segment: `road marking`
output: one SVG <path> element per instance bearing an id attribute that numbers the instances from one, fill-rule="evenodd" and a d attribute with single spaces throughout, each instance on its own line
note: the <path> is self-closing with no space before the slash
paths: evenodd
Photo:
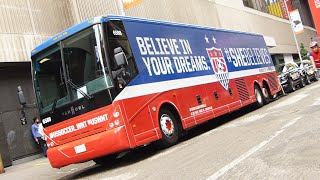
<path id="1" fill-rule="evenodd" d="M 43 162 L 41 163 L 33 164 L 33 166 L 36 166 L 47 165 L 50 163 L 48 162 Z"/>
<path id="2" fill-rule="evenodd" d="M 197 139 L 203 139 L 201 138 L 209 136 L 211 135 L 217 131 L 220 131 L 225 129 L 239 126 L 243 125 L 256 121 L 263 119 L 267 114 L 257 114 L 259 115 L 255 115 L 242 117 L 236 122 L 231 123 L 224 126 L 219 127 L 212 130 L 194 138 L 189 141 L 190 143 L 190 141 L 194 142 L 199 140 Z M 184 147 L 190 144 L 188 143 L 186 143 L 181 145 L 165 151 L 153 156 L 153 157 L 148 160 L 152 161 L 160 157 L 164 156 Z M 270 113 L 269 114 L 270 116 Z"/>
<path id="3" fill-rule="evenodd" d="M 230 163 L 225 166 L 215 173 L 208 178 L 206 179 L 209 180 L 215 180 L 227 173 L 230 170 L 239 164 L 244 160 L 251 156 L 253 154 L 258 151 L 263 147 L 270 142 L 275 138 L 278 136 L 288 128 L 297 122 L 302 117 L 298 117 L 283 126 L 280 130 L 276 132 L 271 136 L 270 136 L 268 140 L 262 142 L 256 146 L 251 149 L 247 152 L 234 160 Z"/>
<path id="4" fill-rule="evenodd" d="M 303 99 L 308 96 L 310 95 L 308 94 L 298 94 L 294 96 L 289 98 L 284 101 L 280 102 L 280 103 L 273 106 L 268 109 L 269 110 L 276 109 L 288 106 L 293 104 Z"/>
<path id="5" fill-rule="evenodd" d="M 105 178 L 103 179 L 99 179 L 102 180 L 127 180 L 132 178 L 138 175 L 138 173 L 125 173 L 127 174 L 122 174 L 117 176 Z"/>
<path id="6" fill-rule="evenodd" d="M 316 98 L 314 103 L 312 105 L 308 105 L 311 106 L 320 105 L 320 98 Z"/>
<path id="7" fill-rule="evenodd" d="M 79 168 L 73 168 L 68 171 L 60 171 L 56 173 L 58 174 L 63 174 L 72 173 L 74 171 L 78 169 Z"/>
<path id="8" fill-rule="evenodd" d="M 308 91 L 318 88 L 320 88 L 320 84 L 319 83 L 317 84 L 312 86 L 308 86 L 308 87 L 304 89 L 304 91 Z"/>
<path id="9" fill-rule="evenodd" d="M 156 155 L 151 158 L 147 159 L 150 161 L 152 161 L 160 157 L 165 156 L 184 147 L 190 144 L 186 143 L 185 144 L 179 145 L 175 147 L 170 148 L 172 149 L 165 150 L 165 151 L 160 153 Z"/>
<path id="10" fill-rule="evenodd" d="M 215 133 L 216 132 L 221 131 L 226 129 L 235 127 L 243 125 L 260 120 L 262 120 L 267 114 L 257 114 L 259 115 L 253 115 L 241 117 L 237 118 L 237 121 L 232 121 L 229 123 L 216 128 L 209 131 L 191 139 L 191 140 L 188 141 L 191 141 L 193 142 L 198 141 L 198 140 L 211 135 Z M 270 113 L 274 113 L 273 112 L 269 112 L 268 114 L 270 117 Z M 213 119 L 212 121 L 214 121 Z"/>

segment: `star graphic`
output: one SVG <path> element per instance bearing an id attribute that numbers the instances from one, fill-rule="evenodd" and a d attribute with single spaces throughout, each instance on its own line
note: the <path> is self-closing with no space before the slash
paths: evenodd
<path id="1" fill-rule="evenodd" d="M 216 44 L 216 40 L 214 36 L 212 36 L 213 43 Z"/>
<path id="2" fill-rule="evenodd" d="M 207 44 L 208 42 L 209 44 L 209 39 L 205 34 L 205 38 L 204 38 Z"/>

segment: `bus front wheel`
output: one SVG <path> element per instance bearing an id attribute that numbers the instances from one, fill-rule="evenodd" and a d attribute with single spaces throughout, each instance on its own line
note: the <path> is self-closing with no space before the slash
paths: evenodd
<path id="1" fill-rule="evenodd" d="M 171 146 L 177 143 L 179 138 L 179 132 L 180 134 L 179 126 L 177 121 L 178 119 L 175 115 L 174 113 L 173 113 L 169 110 L 165 108 L 162 108 L 159 113 L 159 125 L 162 136 L 162 138 L 156 142 L 156 145 L 160 148 L 166 148 Z"/>

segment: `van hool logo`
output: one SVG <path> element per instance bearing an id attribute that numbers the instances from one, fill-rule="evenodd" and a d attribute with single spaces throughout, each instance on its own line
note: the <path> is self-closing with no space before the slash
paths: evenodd
<path id="1" fill-rule="evenodd" d="M 206 48 L 206 50 L 212 66 L 212 68 L 216 76 L 216 77 L 222 86 L 227 90 L 228 90 L 229 78 L 229 74 L 226 62 L 223 55 L 222 50 L 218 48 L 213 47 L 211 48 Z M 212 38 L 214 45 L 216 42 L 216 40 L 213 36 Z M 209 37 L 208 39 L 205 35 L 205 39 L 208 44 L 209 42 Z"/>
<path id="2" fill-rule="evenodd" d="M 77 112 L 82 110 L 85 109 L 84 105 L 80 105 L 75 107 L 73 106 L 72 106 L 67 110 L 65 110 L 64 112 L 60 113 L 65 116 L 68 115 L 73 115 Z"/>

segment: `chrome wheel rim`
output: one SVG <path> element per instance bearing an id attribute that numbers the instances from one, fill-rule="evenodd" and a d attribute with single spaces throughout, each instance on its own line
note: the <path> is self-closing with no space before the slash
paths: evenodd
<path id="1" fill-rule="evenodd" d="M 266 99 L 269 98 L 268 95 L 269 97 L 268 93 L 269 94 L 267 89 L 266 88 L 263 88 L 262 92 L 263 90 L 263 95 Z"/>
<path id="2" fill-rule="evenodd" d="M 306 86 L 306 83 L 303 77 L 301 80 L 302 81 L 302 85 L 303 87 Z"/>
<path id="3" fill-rule="evenodd" d="M 255 89 L 255 95 L 258 102 L 259 103 L 261 104 L 262 102 L 262 97 L 259 91 L 257 90 L 259 89 Z"/>
<path id="4" fill-rule="evenodd" d="M 292 82 L 292 90 L 295 90 L 295 86 Z"/>
<path id="5" fill-rule="evenodd" d="M 160 118 L 160 123 L 161 129 L 164 135 L 168 137 L 171 137 L 174 133 L 174 127 L 173 120 L 166 114 L 162 114 Z"/>

